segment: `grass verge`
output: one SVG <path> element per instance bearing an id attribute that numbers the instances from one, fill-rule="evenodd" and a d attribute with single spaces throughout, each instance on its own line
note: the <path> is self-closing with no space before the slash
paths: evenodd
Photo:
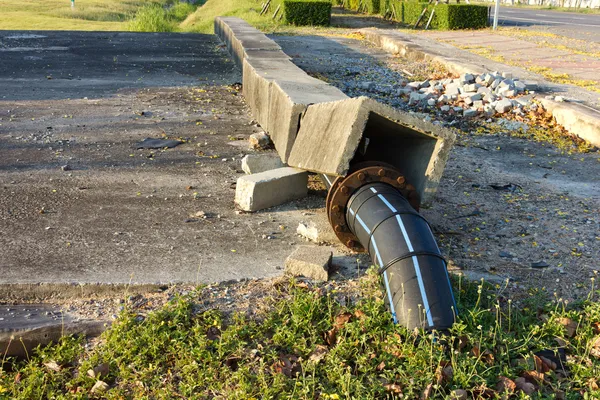
<path id="1" fill-rule="evenodd" d="M 189 398 L 246 399 L 291 398 L 295 399 L 386 398 L 517 398 L 591 398 L 599 395 L 600 358 L 600 305 L 593 278 L 589 297 L 572 303 L 548 296 L 543 290 L 533 290 L 522 300 L 507 299 L 503 288 L 455 280 L 454 285 L 461 316 L 448 335 L 434 335 L 421 331 L 409 331 L 392 323 L 384 305 L 378 276 L 372 271 L 360 280 L 359 297 L 338 292 L 333 284 L 315 287 L 292 281 L 280 281 L 276 298 L 267 301 L 266 311 L 252 317 L 245 314 L 226 315 L 214 309 L 202 309 L 196 301 L 202 290 L 175 298 L 163 308 L 144 316 L 125 310 L 94 346 L 87 345 L 79 338 L 65 338 L 58 344 L 37 350 L 29 360 L 9 364 L 4 359 L 0 373 L 0 396 L 13 399 L 52 398 L 104 398 L 108 399 Z"/>

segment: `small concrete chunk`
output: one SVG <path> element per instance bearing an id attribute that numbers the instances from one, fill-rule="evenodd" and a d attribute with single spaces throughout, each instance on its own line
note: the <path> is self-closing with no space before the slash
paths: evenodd
<path id="1" fill-rule="evenodd" d="M 479 112 L 475 109 L 471 108 L 464 110 L 463 115 L 464 118 L 470 118 L 475 117 L 478 113 Z"/>
<path id="2" fill-rule="evenodd" d="M 240 177 L 237 181 L 235 199 L 235 203 L 243 210 L 252 212 L 275 206 L 280 205 L 289 201 L 305 197 L 307 194 L 308 175 L 306 171 L 288 167 L 284 167 L 255 174 Z"/>
<path id="3" fill-rule="evenodd" d="M 460 79 L 461 82 L 466 84 L 471 83 L 473 82 L 475 78 L 474 77 L 473 75 L 469 73 L 464 73 L 466 74 L 462 74 L 459 79 Z"/>
<path id="4" fill-rule="evenodd" d="M 459 90 L 460 85 L 455 83 L 453 83 L 448 85 L 447 84 L 445 94 L 449 96 L 453 95 L 457 95 L 460 93 Z"/>
<path id="5" fill-rule="evenodd" d="M 252 148 L 257 149 L 263 149 L 267 148 L 271 145 L 271 141 L 268 135 L 267 135 L 263 132 L 259 132 L 251 135 L 250 135 L 249 139 L 249 143 Z"/>
<path id="6" fill-rule="evenodd" d="M 513 106 L 511 101 L 508 99 L 503 99 L 499 101 L 498 101 L 496 105 L 495 106 L 495 110 L 499 113 L 505 113 L 511 110 Z"/>
<path id="7" fill-rule="evenodd" d="M 277 155 L 267 154 L 250 154 L 241 159 L 241 164 L 242 170 L 247 174 L 254 174 L 270 170 L 279 168 L 284 167 L 283 163 Z"/>
<path id="8" fill-rule="evenodd" d="M 331 248 L 319 246 L 298 246 L 294 252 L 285 260 L 285 269 L 286 273 L 296 276 L 301 276 L 318 281 L 327 281 L 332 259 L 332 253 Z"/>

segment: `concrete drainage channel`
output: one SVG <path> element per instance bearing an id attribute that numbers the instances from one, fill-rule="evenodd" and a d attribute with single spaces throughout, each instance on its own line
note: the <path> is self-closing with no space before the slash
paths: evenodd
<path id="1" fill-rule="evenodd" d="M 289 166 L 240 177 L 236 189 L 236 203 L 245 211 L 257 211 L 306 195 L 307 171 L 320 174 L 328 188 L 327 207 L 329 221 L 336 235 L 344 245 L 353 250 L 368 250 L 374 264 L 380 267 L 390 310 L 395 321 L 410 328 L 445 329 L 451 326 L 455 317 L 456 309 L 445 263 L 428 224 L 417 211 L 421 205 L 431 204 L 455 137 L 450 131 L 364 97 L 350 98 L 329 84 L 311 77 L 294 65 L 277 44 L 241 19 L 220 17 L 215 20 L 215 32 L 226 44 L 236 61 L 243 68 L 243 94 L 257 121 L 269 134 L 282 161 Z"/>

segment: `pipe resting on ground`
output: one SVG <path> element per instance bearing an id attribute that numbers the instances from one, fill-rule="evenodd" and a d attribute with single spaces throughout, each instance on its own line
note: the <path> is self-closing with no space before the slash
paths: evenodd
<path id="1" fill-rule="evenodd" d="M 444 330 L 450 328 L 454 322 L 457 310 L 445 262 L 428 223 L 421 215 L 416 212 L 397 189 L 384 183 L 369 183 L 359 188 L 350 198 L 346 207 L 346 220 L 349 228 L 369 252 L 374 264 L 378 266 L 382 275 L 386 293 L 386 301 L 395 322 L 403 325 L 410 329 L 417 327 L 429 330 Z"/>

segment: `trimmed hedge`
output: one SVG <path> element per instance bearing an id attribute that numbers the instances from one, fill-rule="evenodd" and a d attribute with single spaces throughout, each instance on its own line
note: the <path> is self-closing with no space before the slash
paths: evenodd
<path id="1" fill-rule="evenodd" d="M 435 8 L 435 12 L 430 27 L 436 29 L 448 30 L 459 29 L 476 29 L 488 26 L 488 7 L 484 5 L 466 4 L 438 4 Z M 424 8 L 428 9 L 421 22 L 420 26 L 424 27 L 427 22 L 434 7 L 435 6 L 426 2 L 393 0 L 382 0 L 381 16 L 393 18 L 392 7 L 394 7 L 396 17 L 395 20 L 410 25 L 414 25 L 421 14 Z"/>
<path id="2" fill-rule="evenodd" d="M 435 9 L 434 19 L 437 21 L 435 27 L 439 29 L 445 29 L 449 30 L 458 29 L 478 29 L 488 26 L 488 7 L 484 5 L 466 4 L 439 4 Z"/>
<path id="3" fill-rule="evenodd" d="M 294 25 L 330 25 L 332 3 L 328 0 L 284 0 L 284 16 L 287 22 Z"/>

